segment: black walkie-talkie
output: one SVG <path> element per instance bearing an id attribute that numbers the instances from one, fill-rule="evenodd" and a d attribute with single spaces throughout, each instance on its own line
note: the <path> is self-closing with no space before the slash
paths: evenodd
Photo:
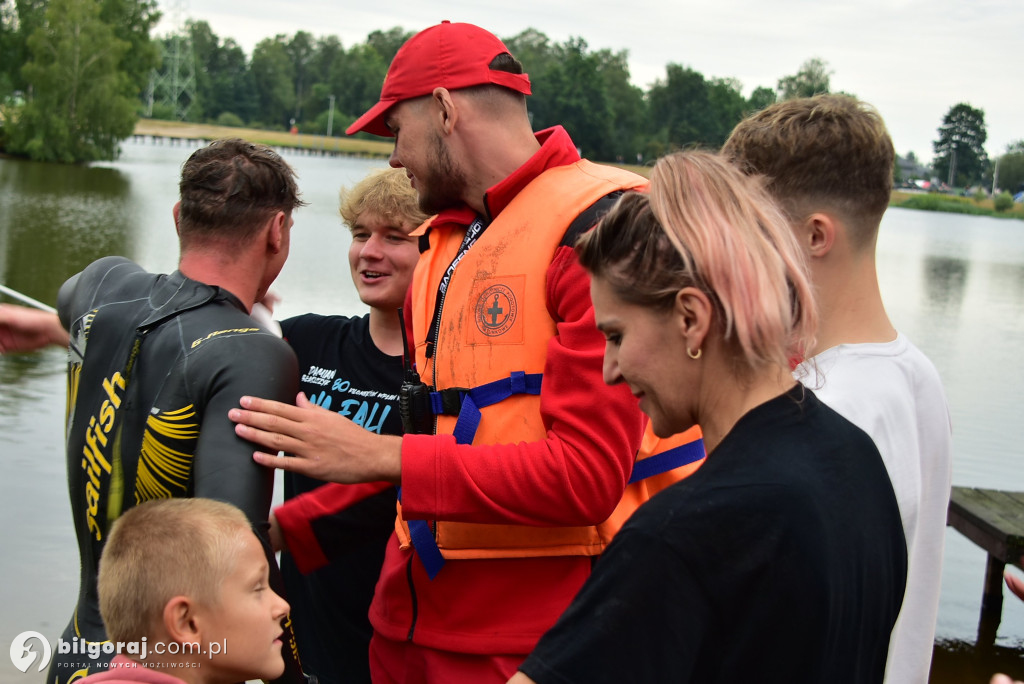
<path id="1" fill-rule="evenodd" d="M 432 434 L 434 430 L 434 415 L 431 408 L 430 393 L 432 388 L 422 382 L 412 363 L 412 351 L 409 347 L 406 332 L 406 328 L 402 309 L 398 308 L 398 313 L 402 335 L 404 363 L 404 376 L 399 395 L 399 407 L 403 430 L 406 434 Z"/>

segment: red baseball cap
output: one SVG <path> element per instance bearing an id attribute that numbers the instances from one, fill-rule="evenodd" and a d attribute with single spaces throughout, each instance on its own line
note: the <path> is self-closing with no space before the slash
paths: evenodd
<path id="1" fill-rule="evenodd" d="M 391 107 L 402 101 L 431 94 L 435 88 L 442 87 L 451 90 L 489 84 L 499 85 L 526 95 L 531 93 L 528 74 L 517 74 L 490 69 L 489 64 L 498 55 L 509 52 L 505 45 L 493 34 L 472 24 L 444 22 L 415 34 L 399 49 L 390 65 L 383 84 L 379 102 L 354 122 L 345 132 L 349 135 L 360 131 L 391 138 L 391 133 L 384 124 L 384 116 Z"/>

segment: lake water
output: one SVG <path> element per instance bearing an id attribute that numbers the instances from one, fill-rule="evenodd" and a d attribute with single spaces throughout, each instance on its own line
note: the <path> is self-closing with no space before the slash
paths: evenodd
<path id="1" fill-rule="evenodd" d="M 1024 470 L 1020 456 L 1024 442 L 1024 359 L 1024 221 L 890 209 L 884 218 L 879 247 L 879 270 L 883 295 L 893 322 L 933 360 L 945 382 L 954 428 L 954 484 L 1024 491 Z M 153 271 L 167 272 L 176 268 L 177 244 L 171 216 L 180 166 L 194 148 L 188 145 L 163 146 L 129 141 L 121 161 L 88 167 L 66 167 L 0 159 L 0 283 L 51 305 L 63 280 L 100 256 L 119 253 Z M 70 615 L 77 589 L 78 563 L 65 482 L 63 434 L 65 352 L 53 348 L 40 353 L 0 357 L 0 455 L 9 470 L 0 480 L 0 519 L 8 521 L 0 537 L 0 684 L 24 684 L 40 677 L 20 674 L 3 654 L 16 634 L 33 629 L 55 640 Z M 386 162 L 336 157 L 285 155 L 299 173 L 299 184 L 309 205 L 296 213 L 291 257 L 274 288 L 284 299 L 277 312 L 281 318 L 308 311 L 350 313 L 364 312 L 349 278 L 346 253 L 349 241 L 337 215 L 338 191 Z M 995 654 L 975 654 L 971 648 L 976 636 L 986 554 L 950 528 L 947 536 L 934 682 L 984 682 L 996 668 L 1024 679 L 1024 604 L 1007 594 Z"/>

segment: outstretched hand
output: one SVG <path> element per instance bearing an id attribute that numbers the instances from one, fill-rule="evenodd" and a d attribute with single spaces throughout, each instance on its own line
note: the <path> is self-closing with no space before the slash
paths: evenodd
<path id="1" fill-rule="evenodd" d="M 1024 578 L 1019 577 L 1011 570 L 1008 567 L 1004 573 L 1005 582 L 1007 586 L 1016 596 L 1022 600 L 1024 600 Z M 1024 562 L 1024 557 L 1021 558 L 1022 562 Z"/>
<path id="2" fill-rule="evenodd" d="M 338 413 L 324 409 L 312 403 L 301 392 L 297 397 L 295 406 L 274 401 L 245 396 L 239 401 L 242 408 L 229 410 L 229 418 L 236 423 L 235 430 L 237 435 L 266 449 L 254 453 L 254 460 L 261 465 L 283 469 L 325 481 L 352 483 L 387 481 L 399 484 L 401 477 L 401 437 L 376 435 L 358 426 Z M 280 457 L 275 454 L 283 451 L 295 456 Z"/>
<path id="3" fill-rule="evenodd" d="M 990 681 L 990 684 L 1024 684 L 1021 681 L 1012 679 L 1008 676 L 1004 674 L 995 674 Z"/>
<path id="4" fill-rule="evenodd" d="M 68 332 L 63 329 L 57 314 L 19 305 L 0 304 L 0 354 L 35 351 L 52 344 L 67 347 L 69 340 Z"/>

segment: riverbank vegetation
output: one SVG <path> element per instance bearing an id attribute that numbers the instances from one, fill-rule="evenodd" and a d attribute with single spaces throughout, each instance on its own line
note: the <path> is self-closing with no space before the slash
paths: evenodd
<path id="1" fill-rule="evenodd" d="M 372 140 L 347 137 L 328 137 L 321 135 L 294 133 L 253 128 L 241 126 L 237 127 L 211 124 L 161 120 L 139 119 L 133 130 L 134 135 L 173 139 L 213 140 L 223 138 L 234 137 L 275 147 L 283 147 L 343 154 L 364 157 L 376 157 L 384 159 L 390 156 L 393 146 L 392 142 L 378 138 Z"/>
<path id="2" fill-rule="evenodd" d="M 964 197 L 940 193 L 912 193 L 893 191 L 890 201 L 890 206 L 919 210 L 990 216 L 1000 218 L 1012 218 L 1024 220 L 1024 204 L 1014 202 L 1009 193 L 1000 193 L 993 199 L 983 193 L 973 197 Z"/>
<path id="3" fill-rule="evenodd" d="M 248 56 L 232 38 L 217 36 L 205 21 L 187 21 L 179 33 L 151 39 L 149 34 L 159 17 L 156 0 L 0 0 L 0 145 L 12 153 L 50 161 L 85 161 L 117 155 L 113 142 L 130 134 L 135 117 L 222 125 L 341 138 L 346 127 L 376 102 L 389 62 L 411 33 L 399 27 L 372 31 L 364 42 L 343 45 L 337 36 L 316 36 L 304 31 L 264 38 Z M 531 76 L 530 113 L 535 129 L 564 124 L 585 156 L 600 161 L 643 164 L 676 149 L 694 146 L 717 149 L 740 118 L 778 99 L 829 91 L 831 72 L 824 59 L 810 58 L 794 74 L 781 75 L 775 83 L 743 84 L 729 76 L 707 76 L 682 63 L 667 63 L 663 77 L 643 88 L 632 84 L 626 50 L 592 49 L 581 36 L 556 43 L 532 27 L 514 36 L 501 36 Z M 93 101 L 111 101 L 116 116 L 104 121 Z M 126 118 L 123 104 L 131 104 Z"/>
<path id="4" fill-rule="evenodd" d="M 246 131 L 246 138 L 278 145 L 310 147 L 351 154 L 385 156 L 389 144 L 366 134 L 346 138 L 344 129 L 377 101 L 388 64 L 411 33 L 399 27 L 371 32 L 364 42 L 343 45 L 337 36 L 316 36 L 304 31 L 264 38 L 248 56 L 232 38 L 215 35 L 207 22 L 188 20 L 178 33 L 155 38 L 150 35 L 160 16 L 157 0 L 0 0 L 0 151 L 44 161 L 77 162 L 116 158 L 119 142 L 150 120 L 185 126 L 220 125 Z M 775 83 L 743 84 L 729 76 L 707 76 L 682 63 L 667 63 L 663 77 L 643 88 L 632 84 L 626 50 L 593 49 L 579 36 L 556 44 L 537 28 L 501 38 L 531 76 L 530 116 L 537 131 L 558 124 L 566 126 L 584 157 L 642 168 L 665 153 L 684 148 L 718 149 L 741 118 L 778 100 L 829 92 L 832 72 L 824 59 L 809 58 L 792 75 L 781 75 Z M 912 152 L 895 167 L 898 182 L 942 179 L 957 187 L 999 185 L 1016 193 L 1024 183 L 1024 142 L 991 162 L 982 147 L 986 139 L 984 112 L 961 102 L 952 107 L 936 133 L 934 170 L 917 163 Z M 932 206 L 948 206 L 935 199 L 913 201 Z"/>

